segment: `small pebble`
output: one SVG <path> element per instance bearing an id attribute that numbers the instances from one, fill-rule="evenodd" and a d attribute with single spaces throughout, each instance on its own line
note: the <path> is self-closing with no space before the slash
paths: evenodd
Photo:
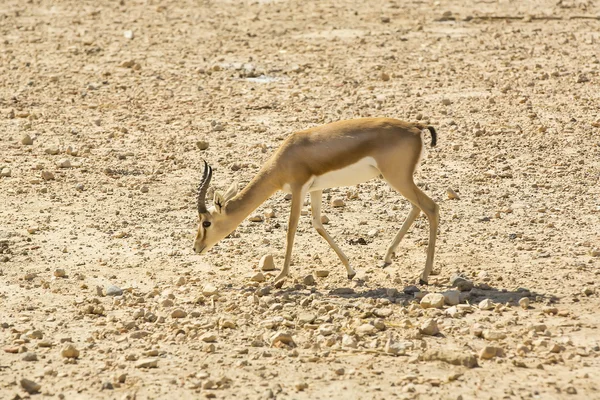
<path id="1" fill-rule="evenodd" d="M 67 344 L 61 351 L 61 356 L 65 358 L 75 359 L 79 357 L 80 353 L 81 352 L 77 349 L 76 349 L 74 345 L 70 344 Z"/>
<path id="2" fill-rule="evenodd" d="M 57 166 L 60 168 L 71 168 L 72 166 L 72 165 L 69 159 L 65 158 L 64 159 L 60 159 L 57 163 Z"/>
<path id="3" fill-rule="evenodd" d="M 171 317 L 174 318 L 184 318 L 187 316 L 187 312 L 181 309 L 176 309 L 171 312 Z"/>
<path id="4" fill-rule="evenodd" d="M 22 136 L 21 143 L 24 145 L 33 145 L 33 140 L 29 134 L 25 134 Z"/>
<path id="5" fill-rule="evenodd" d="M 306 275 L 303 279 L 303 284 L 309 286 L 315 285 L 315 280 L 312 274 L 308 274 L 310 275 Z"/>
<path id="6" fill-rule="evenodd" d="M 34 394 L 39 392 L 41 388 L 41 385 L 34 381 L 25 378 L 21 378 L 20 383 L 21 387 L 28 393 L 30 394 Z M 21 398 L 19 397 L 14 397 L 17 398 Z"/>
<path id="7" fill-rule="evenodd" d="M 203 151 L 209 148 L 209 143 L 208 141 L 200 140 L 196 142 L 196 145 L 199 150 Z"/>
<path id="8" fill-rule="evenodd" d="M 266 279 L 263 273 L 261 272 L 257 272 L 257 273 L 253 275 L 250 279 L 251 281 L 258 282 L 264 282 Z"/>
<path id="9" fill-rule="evenodd" d="M 55 180 L 55 177 L 53 173 L 49 171 L 42 171 L 41 174 L 42 179 L 45 181 Z"/>
<path id="10" fill-rule="evenodd" d="M 158 359 L 154 358 L 145 358 L 147 359 L 142 359 L 136 362 L 135 367 L 136 368 L 141 368 L 145 369 L 150 368 L 157 368 L 158 366 Z"/>
<path id="11" fill-rule="evenodd" d="M 117 286 L 113 285 L 108 285 L 105 292 L 106 296 L 120 296 L 123 294 L 123 290 Z"/>
<path id="12" fill-rule="evenodd" d="M 315 272 L 315 276 L 321 278 L 328 277 L 330 271 L 326 270 L 316 270 Z"/>
<path id="13" fill-rule="evenodd" d="M 54 271 L 54 276 L 57 277 L 62 278 L 66 277 L 66 273 L 64 269 L 59 268 Z"/>
<path id="14" fill-rule="evenodd" d="M 425 309 L 430 308 L 436 308 L 441 309 L 443 306 L 445 302 L 445 298 L 443 294 L 437 293 L 428 293 L 422 298 L 420 303 L 421 307 Z"/>
<path id="15" fill-rule="evenodd" d="M 530 300 L 528 297 L 524 297 L 519 300 L 519 306 L 524 309 L 528 309 L 530 305 Z"/>
<path id="16" fill-rule="evenodd" d="M 337 198 L 333 198 L 331 201 L 331 206 L 336 207 L 344 207 L 345 205 L 345 203 L 343 199 L 338 197 Z"/>
<path id="17" fill-rule="evenodd" d="M 448 197 L 448 199 L 453 200 L 460 200 L 460 198 L 458 194 L 451 188 L 447 188 L 446 192 Z"/>

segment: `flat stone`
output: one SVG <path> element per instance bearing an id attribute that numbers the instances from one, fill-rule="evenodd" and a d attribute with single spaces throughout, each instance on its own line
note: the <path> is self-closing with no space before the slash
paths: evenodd
<path id="1" fill-rule="evenodd" d="M 106 296 L 120 296 L 123 294 L 123 290 L 117 286 L 113 285 L 110 285 L 106 287 Z"/>
<path id="2" fill-rule="evenodd" d="M 258 282 L 264 282 L 266 279 L 263 273 L 261 272 L 256 272 L 250 279 L 251 281 Z"/>
<path id="3" fill-rule="evenodd" d="M 439 350 L 429 350 L 424 353 L 422 357 L 423 361 L 434 361 L 439 360 L 448 363 L 452 365 L 463 366 L 470 368 L 478 367 L 477 359 L 474 355 L 466 352 L 455 350 L 449 350 L 441 349 Z"/>
<path id="4" fill-rule="evenodd" d="M 328 276 L 330 272 L 327 270 L 316 270 L 315 273 L 316 277 L 323 278 Z"/>
<path id="5" fill-rule="evenodd" d="M 271 347 L 275 347 L 281 344 L 293 347 L 296 345 L 293 338 L 291 334 L 287 332 L 276 332 L 271 338 Z"/>
<path id="6" fill-rule="evenodd" d="M 335 295 L 346 295 L 353 294 L 355 293 L 354 289 L 350 288 L 337 288 L 335 289 L 330 291 L 330 294 Z"/>
<path id="7" fill-rule="evenodd" d="M 312 324 L 316 318 L 316 315 L 312 313 L 302 313 L 298 315 L 298 320 L 300 323 L 307 324 Z"/>
<path id="8" fill-rule="evenodd" d="M 393 312 L 391 308 L 381 308 L 379 309 L 375 309 L 373 312 L 373 314 L 380 318 L 387 318 L 391 316 Z"/>
<path id="9" fill-rule="evenodd" d="M 495 341 L 501 340 L 506 338 L 507 337 L 506 333 L 502 331 L 493 330 L 485 329 L 487 330 L 483 330 L 482 335 L 485 339 Z"/>
<path id="10" fill-rule="evenodd" d="M 204 342 L 211 343 L 215 342 L 217 341 L 217 337 L 214 333 L 208 332 L 200 336 L 200 340 Z"/>
<path id="11" fill-rule="evenodd" d="M 209 283 L 209 284 L 204 285 L 202 292 L 203 295 L 208 297 L 214 295 L 215 295 L 218 293 L 218 289 L 213 285 Z"/>
<path id="12" fill-rule="evenodd" d="M 356 328 L 356 333 L 360 335 L 373 335 L 377 333 L 377 329 L 374 325 L 368 324 L 363 324 Z"/>
<path id="13" fill-rule="evenodd" d="M 460 292 L 470 291 L 474 286 L 473 282 L 465 278 L 458 275 L 454 275 L 450 280 L 450 284 L 452 287 L 456 287 Z"/>
<path id="14" fill-rule="evenodd" d="M 141 359 L 135 363 L 135 368 L 149 369 L 147 368 L 157 368 L 158 366 L 158 359 L 156 358 L 147 358 L 143 359 Z"/>
<path id="15" fill-rule="evenodd" d="M 174 318 L 184 318 L 187 316 L 187 312 L 186 312 L 183 310 L 178 308 L 178 309 L 173 310 L 171 313 L 171 317 Z"/>

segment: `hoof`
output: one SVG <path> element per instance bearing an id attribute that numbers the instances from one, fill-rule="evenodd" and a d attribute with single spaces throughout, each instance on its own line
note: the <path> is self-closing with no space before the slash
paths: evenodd
<path id="1" fill-rule="evenodd" d="M 428 282 L 420 278 L 419 280 L 419 284 L 422 285 L 428 285 Z"/>
<path id="2" fill-rule="evenodd" d="M 280 280 L 275 282 L 273 286 L 278 289 L 281 289 L 284 283 L 284 280 L 282 279 Z"/>
<path id="3" fill-rule="evenodd" d="M 355 272 L 351 274 L 348 274 L 348 279 L 351 280 L 356 276 L 356 272 Z"/>
<path id="4" fill-rule="evenodd" d="M 391 262 L 384 262 L 380 264 L 380 267 L 383 269 L 391 265 L 393 263 Z"/>

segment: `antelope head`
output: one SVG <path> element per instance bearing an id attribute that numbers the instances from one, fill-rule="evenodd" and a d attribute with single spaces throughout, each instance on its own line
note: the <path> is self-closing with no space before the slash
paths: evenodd
<path id="1" fill-rule="evenodd" d="M 233 184 L 224 195 L 219 192 L 215 192 L 214 197 L 214 205 L 208 208 L 206 206 L 206 195 L 212 176 L 212 169 L 205 161 L 203 175 L 197 191 L 197 206 L 199 218 L 199 225 L 197 234 L 194 243 L 194 251 L 199 254 L 204 254 L 217 243 L 224 238 L 236 228 L 237 224 L 228 217 L 226 211 L 227 203 L 237 192 L 237 183 Z"/>

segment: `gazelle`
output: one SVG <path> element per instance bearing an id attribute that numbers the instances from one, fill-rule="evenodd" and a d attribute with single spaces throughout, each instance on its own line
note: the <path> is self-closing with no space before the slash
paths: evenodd
<path id="1" fill-rule="evenodd" d="M 436 146 L 436 132 L 433 127 L 386 118 L 361 118 L 331 123 L 291 134 L 245 188 L 239 194 L 235 183 L 223 194 L 216 192 L 214 196 L 214 207 L 207 208 L 205 202 L 206 193 L 212 177 L 212 168 L 205 162 L 204 172 L 197 194 L 197 205 L 199 216 L 199 227 L 194 244 L 194 251 L 199 254 L 205 253 L 218 242 L 229 234 L 251 213 L 275 192 L 281 190 L 292 194 L 291 208 L 287 233 L 287 243 L 283 268 L 274 281 L 278 282 L 288 276 L 295 235 L 305 195 L 310 192 L 313 226 L 337 254 L 347 271 L 348 278 L 352 279 L 356 274 L 345 255 L 325 230 L 321 220 L 322 190 L 327 188 L 354 185 L 380 176 L 411 202 L 412 208 L 402 226 L 390 244 L 382 266 L 390 266 L 395 249 L 422 210 L 428 218 L 430 227 L 426 264 L 419 281 L 425 285 L 432 270 L 439 219 L 439 206 L 414 184 L 413 175 L 421 160 L 424 144 L 422 133 L 427 128 L 432 136 L 431 146 Z"/>

